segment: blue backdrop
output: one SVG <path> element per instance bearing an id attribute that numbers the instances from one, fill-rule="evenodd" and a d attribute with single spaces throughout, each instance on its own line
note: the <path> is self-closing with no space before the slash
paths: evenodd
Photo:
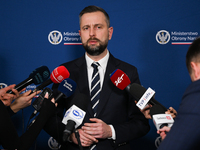
<path id="1" fill-rule="evenodd" d="M 88 0 L 80 1 L 76 0 L 72 1 L 62 0 L 58 1 L 52 0 L 37 0 L 33 1 L 13 0 L 0 0 L 0 17 L 1 21 L 0 26 L 0 84 L 5 85 L 16 84 L 26 79 L 32 71 L 42 65 L 46 65 L 51 71 L 62 63 L 75 59 L 83 55 L 85 51 L 80 43 L 80 39 L 77 35 L 79 28 L 79 21 L 78 16 L 80 11 L 85 7 L 89 5 L 96 5 L 105 9 L 110 16 L 111 24 L 114 28 L 113 36 L 108 46 L 109 51 L 116 57 L 137 67 L 142 85 L 146 88 L 150 87 L 156 91 L 156 99 L 166 107 L 172 106 L 177 110 L 179 106 L 183 92 L 191 81 L 188 74 L 185 63 L 185 56 L 190 43 L 194 38 L 200 34 L 200 8 L 200 1 L 196 0 L 159 1 L 141 0 L 143 1 L 129 0 L 98 0 L 94 1 Z M 157 137 L 156 128 L 150 119 L 151 131 L 144 137 L 132 142 L 133 149 L 156 149 L 154 142 Z M 12 118 L 20 135 L 22 134 L 24 129 L 33 110 L 32 105 L 17 114 Z M 51 149 L 48 144 L 49 135 L 42 131 L 32 149 Z M 51 44 L 48 36 L 53 31 L 59 31 L 63 37 L 59 44 Z M 162 33 L 165 38 L 161 39 Z M 29 86 L 30 89 L 35 86 Z"/>

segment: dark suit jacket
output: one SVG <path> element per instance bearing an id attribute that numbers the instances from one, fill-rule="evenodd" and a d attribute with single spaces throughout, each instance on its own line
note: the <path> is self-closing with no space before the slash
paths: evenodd
<path id="1" fill-rule="evenodd" d="M 148 122 L 148 121 L 135 105 L 133 97 L 124 90 L 123 91 L 117 88 L 111 81 L 109 75 L 111 73 L 116 69 L 120 69 L 126 73 L 130 79 L 132 83 L 134 82 L 140 84 L 138 73 L 135 67 L 127 63 L 121 61 L 115 58 L 110 54 L 104 79 L 102 90 L 100 96 L 100 101 L 98 107 L 97 114 L 96 118 L 98 118 L 108 124 L 112 124 L 115 130 L 116 134 L 116 140 L 114 141 L 110 139 L 99 139 L 99 142 L 96 147 L 100 150 L 109 150 L 117 148 L 118 149 L 124 149 L 128 150 L 129 146 L 128 142 L 133 139 L 135 139 L 144 136 L 148 132 L 150 128 Z M 90 97 L 89 87 L 88 84 L 87 69 L 86 65 L 85 56 L 77 59 L 73 61 L 62 64 L 64 66 L 69 70 L 70 74 L 70 78 L 77 83 L 77 87 L 74 95 L 77 93 L 83 93 Z M 91 103 L 89 103 L 85 118 L 83 123 L 85 122 L 89 122 L 89 118 L 93 118 L 93 112 L 91 107 Z M 63 146 L 61 139 L 55 134 L 57 133 L 52 133 L 51 128 L 47 125 L 45 129 L 48 133 L 58 140 Z M 61 106 L 67 108 L 69 107 L 70 100 L 61 100 L 59 105 L 63 105 Z M 78 149 L 77 145 L 72 143 L 68 143 L 65 148 L 68 149 Z M 56 89 L 58 85 L 54 85 L 53 88 L 56 94 Z M 64 130 L 62 126 L 60 126 L 60 130 Z M 73 99 L 73 96 L 69 98 Z M 51 125 L 53 121 L 50 121 Z"/>
<path id="2" fill-rule="evenodd" d="M 184 94 L 178 111 L 177 112 L 178 115 L 175 119 L 174 125 L 172 127 L 170 131 L 159 147 L 158 149 L 161 150 L 200 150 L 200 80 L 199 80 L 190 84 L 188 88 L 186 90 Z"/>

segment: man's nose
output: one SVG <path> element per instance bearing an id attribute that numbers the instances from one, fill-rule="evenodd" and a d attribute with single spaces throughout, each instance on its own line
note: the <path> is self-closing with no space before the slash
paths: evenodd
<path id="1" fill-rule="evenodd" d="M 95 37 L 95 29 L 94 28 L 90 28 L 90 33 L 89 31 L 90 37 Z"/>

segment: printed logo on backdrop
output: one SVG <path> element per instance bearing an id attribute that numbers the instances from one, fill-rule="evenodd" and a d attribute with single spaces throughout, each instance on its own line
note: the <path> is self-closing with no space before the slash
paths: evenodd
<path id="1" fill-rule="evenodd" d="M 7 87 L 7 84 L 4 83 L 0 83 L 0 89 Z"/>
<path id="2" fill-rule="evenodd" d="M 157 42 L 160 44 L 167 44 L 168 43 L 170 39 L 170 35 L 168 31 L 162 30 L 158 32 L 157 31 L 156 38 Z"/>
<path id="3" fill-rule="evenodd" d="M 48 39 L 51 44 L 56 45 L 61 44 L 59 43 L 63 44 L 62 43 L 65 45 L 82 45 L 81 39 L 78 32 L 67 32 L 69 31 L 65 32 L 62 32 L 54 30 L 55 31 L 51 31 L 48 36 Z"/>
<path id="4" fill-rule="evenodd" d="M 56 150 L 60 149 L 61 145 L 52 137 L 50 137 L 48 141 L 48 145 L 52 150 Z"/>
<path id="5" fill-rule="evenodd" d="M 51 31 L 48 36 L 48 39 L 51 44 L 56 45 L 60 44 L 62 41 L 63 36 L 62 36 L 61 32 L 54 30 L 55 31 Z"/>
<path id="6" fill-rule="evenodd" d="M 193 40 L 195 40 L 198 35 L 199 35 L 198 32 L 194 32 L 190 31 L 189 32 L 175 31 L 170 31 L 170 32 L 165 30 L 161 30 L 157 32 L 156 36 L 156 40 L 158 43 L 163 45 L 168 43 L 170 40 L 172 45 L 187 45 L 191 44 Z"/>

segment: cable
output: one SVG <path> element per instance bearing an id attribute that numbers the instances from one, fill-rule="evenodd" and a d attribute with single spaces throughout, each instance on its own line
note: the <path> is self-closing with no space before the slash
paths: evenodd
<path id="1" fill-rule="evenodd" d="M 78 142 L 78 143 L 80 150 L 83 150 L 83 148 L 81 144 L 80 137 L 78 130 L 75 130 L 75 136 Z"/>
<path id="2" fill-rule="evenodd" d="M 160 136 L 156 138 L 155 143 L 156 148 L 158 148 L 160 144 L 162 141 L 162 140 L 161 136 Z"/>

